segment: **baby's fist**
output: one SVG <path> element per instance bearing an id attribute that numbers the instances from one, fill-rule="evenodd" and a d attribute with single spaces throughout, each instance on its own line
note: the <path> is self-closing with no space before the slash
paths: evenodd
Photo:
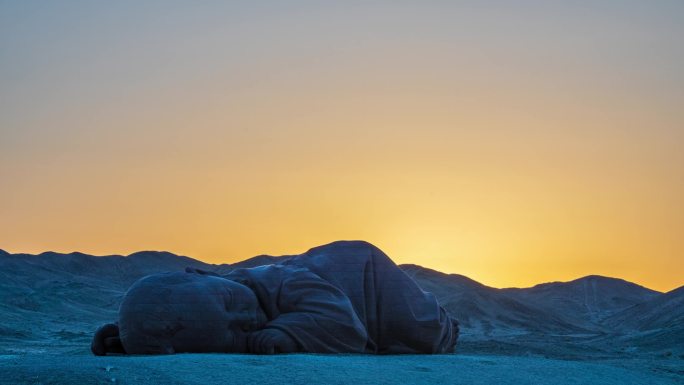
<path id="1" fill-rule="evenodd" d="M 276 329 L 262 329 L 249 334 L 247 338 L 247 345 L 249 353 L 260 354 L 292 353 L 297 351 L 297 345 L 295 341 L 285 333 Z"/>

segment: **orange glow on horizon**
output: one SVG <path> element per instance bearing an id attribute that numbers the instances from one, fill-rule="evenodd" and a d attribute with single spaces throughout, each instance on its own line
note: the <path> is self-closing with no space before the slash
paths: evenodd
<path id="1" fill-rule="evenodd" d="M 571 6 L 428 4 L 381 4 L 284 6 L 230 5 L 191 8 L 165 5 L 163 11 L 152 5 L 111 4 L 70 9 L 68 5 L 46 4 L 38 10 L 19 4 L 0 4 L 0 46 L 3 57 L 0 85 L 0 248 L 10 252 L 79 251 L 91 254 L 125 254 L 142 250 L 165 250 L 213 263 L 231 263 L 259 254 L 286 255 L 339 239 L 362 239 L 377 245 L 398 263 L 413 263 L 449 273 L 459 273 L 493 287 L 525 286 L 595 274 L 622 278 L 663 292 L 684 285 L 684 110 L 682 106 L 684 52 L 680 48 L 684 25 L 667 6 L 626 4 L 619 8 Z"/>

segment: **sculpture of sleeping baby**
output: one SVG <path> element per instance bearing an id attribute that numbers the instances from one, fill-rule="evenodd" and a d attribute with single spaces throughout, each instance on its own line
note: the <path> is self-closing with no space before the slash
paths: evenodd
<path id="1" fill-rule="evenodd" d="M 377 247 L 363 241 L 340 241 L 312 249 L 301 255 L 286 257 L 279 263 L 249 268 L 236 269 L 223 276 L 190 268 L 183 272 L 155 274 L 142 278 L 131 286 L 120 305 L 118 324 L 106 324 L 96 332 L 91 348 L 96 356 L 111 353 L 144 354 L 165 354 L 185 352 L 227 352 L 265 354 L 298 352 L 394 354 L 411 353 L 448 353 L 453 351 L 458 337 L 458 325 L 439 304 L 433 295 L 424 291 Z"/>

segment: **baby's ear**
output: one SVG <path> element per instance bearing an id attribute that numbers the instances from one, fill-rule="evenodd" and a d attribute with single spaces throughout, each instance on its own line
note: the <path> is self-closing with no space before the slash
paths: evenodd
<path id="1" fill-rule="evenodd" d="M 106 324 L 97 329 L 91 343 L 91 351 L 94 355 L 103 356 L 109 353 L 125 353 L 119 337 L 119 328 L 117 324 L 112 323 L 110 324 Z"/>
<path id="2" fill-rule="evenodd" d="M 106 341 L 104 341 L 107 353 L 125 354 L 125 351 L 122 344 L 121 340 L 118 335 L 114 337 L 109 337 L 104 340 Z"/>

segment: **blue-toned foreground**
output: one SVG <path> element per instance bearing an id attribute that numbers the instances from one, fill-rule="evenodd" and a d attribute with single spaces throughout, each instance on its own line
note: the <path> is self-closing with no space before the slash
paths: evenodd
<path id="1" fill-rule="evenodd" d="M 167 356 L 145 356 L 95 357 L 84 353 L 61 355 L 33 351 L 0 356 L 0 376 L 3 384 L 126 384 L 224 384 L 228 383 L 279 384 L 389 384 L 393 383 L 480 384 L 684 384 L 684 376 L 677 374 L 684 362 L 679 358 L 652 360 L 601 361 L 597 362 L 556 360 L 544 358 L 479 355 L 392 356 L 342 355 L 313 355 L 301 354 L 270 356 L 207 354 L 182 354 Z"/>

